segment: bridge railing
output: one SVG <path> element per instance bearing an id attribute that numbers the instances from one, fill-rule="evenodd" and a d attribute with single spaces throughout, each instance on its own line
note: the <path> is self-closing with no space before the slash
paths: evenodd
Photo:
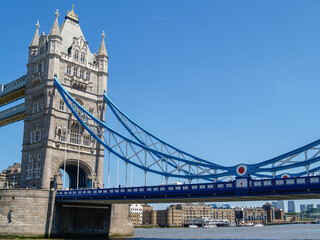
<path id="1" fill-rule="evenodd" d="M 304 177 L 280 179 L 273 179 L 255 180 L 247 179 L 249 184 L 245 187 L 237 187 L 236 181 L 226 182 L 193 184 L 173 185 L 146 186 L 122 188 L 94 189 L 68 190 L 63 190 L 57 191 L 56 200 L 58 201 L 92 199 L 90 200 L 126 199 L 159 198 L 177 198 L 200 197 L 220 197 L 227 196 L 248 195 L 246 196 L 255 195 L 284 194 L 307 192 L 311 190 L 320 192 L 320 176 L 315 176 L 313 177 Z"/>

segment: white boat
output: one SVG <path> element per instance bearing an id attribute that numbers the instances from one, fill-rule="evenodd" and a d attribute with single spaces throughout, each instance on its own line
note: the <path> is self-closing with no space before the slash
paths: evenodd
<path id="1" fill-rule="evenodd" d="M 263 227 L 264 225 L 260 223 L 258 223 L 253 226 L 257 227 Z"/>
<path id="2" fill-rule="evenodd" d="M 189 225 L 189 228 L 198 228 L 198 226 L 196 225 Z"/>
<path id="3" fill-rule="evenodd" d="M 208 224 L 203 226 L 205 228 L 215 228 L 218 226 L 215 224 Z"/>

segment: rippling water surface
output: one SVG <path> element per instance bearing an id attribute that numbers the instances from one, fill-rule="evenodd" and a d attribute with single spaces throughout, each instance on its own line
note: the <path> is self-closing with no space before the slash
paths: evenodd
<path id="1" fill-rule="evenodd" d="M 291 225 L 279 225 L 259 227 L 221 227 L 209 229 L 207 228 L 169 228 L 139 229 L 135 229 L 134 240 L 149 239 L 219 239 L 320 239 L 320 225 L 316 224 L 293 224 Z"/>

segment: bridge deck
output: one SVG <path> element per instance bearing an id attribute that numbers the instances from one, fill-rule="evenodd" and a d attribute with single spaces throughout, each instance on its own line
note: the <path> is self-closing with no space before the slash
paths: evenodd
<path id="1" fill-rule="evenodd" d="M 84 202 L 88 201 L 100 203 L 138 203 L 193 202 L 246 201 L 271 200 L 290 199 L 311 199 L 320 197 L 320 177 L 315 177 L 307 177 L 280 179 L 275 179 L 255 180 L 247 179 L 247 184 L 240 185 L 238 180 L 231 182 L 226 182 L 199 184 L 169 185 L 167 186 L 148 186 L 128 188 L 92 189 L 73 190 L 63 191 L 57 191 L 56 202 Z"/>

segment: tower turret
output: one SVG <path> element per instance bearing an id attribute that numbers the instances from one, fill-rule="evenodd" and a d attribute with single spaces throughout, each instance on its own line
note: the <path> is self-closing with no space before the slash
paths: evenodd
<path id="1" fill-rule="evenodd" d="M 105 41 L 105 33 L 103 30 L 101 37 L 102 35 L 102 39 L 101 43 L 97 56 L 98 65 L 99 79 L 99 88 L 104 91 L 106 92 L 107 88 L 107 84 L 108 68 L 108 59 L 109 59 L 106 48 Z"/>
<path id="2" fill-rule="evenodd" d="M 109 59 L 106 48 L 105 43 L 105 34 L 103 30 L 101 37 L 102 35 L 102 39 L 101 43 L 97 56 L 99 65 L 98 66 L 100 72 L 103 72 L 108 73 L 108 59 Z"/>
<path id="3" fill-rule="evenodd" d="M 55 20 L 49 35 L 48 37 L 49 39 L 49 49 L 48 53 L 51 54 L 60 54 L 60 47 L 62 38 L 61 35 L 58 20 L 59 13 L 58 10 L 58 8 L 55 13 Z"/>
<path id="4" fill-rule="evenodd" d="M 40 25 L 38 20 L 36 26 L 36 31 L 34 35 L 30 45 L 29 48 L 29 57 L 28 62 L 30 62 L 32 58 L 36 56 L 38 50 L 39 40 L 39 29 Z"/>

